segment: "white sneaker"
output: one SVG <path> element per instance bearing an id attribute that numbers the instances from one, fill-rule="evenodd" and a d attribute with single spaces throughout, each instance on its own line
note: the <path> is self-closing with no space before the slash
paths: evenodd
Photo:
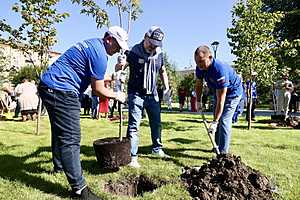
<path id="1" fill-rule="evenodd" d="M 160 150 L 156 152 L 152 150 L 152 155 L 153 155 L 163 158 L 169 158 L 172 156 L 167 155 L 161 148 Z"/>
<path id="2" fill-rule="evenodd" d="M 128 165 L 129 167 L 136 168 L 140 168 L 141 166 L 138 162 L 137 157 L 133 157 L 132 156 L 131 161 Z"/>

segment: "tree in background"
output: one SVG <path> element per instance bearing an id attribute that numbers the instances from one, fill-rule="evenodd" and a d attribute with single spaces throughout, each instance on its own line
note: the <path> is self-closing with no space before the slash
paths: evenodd
<path id="1" fill-rule="evenodd" d="M 3 83 L 11 81 L 10 80 L 10 72 L 16 72 L 16 71 L 15 67 L 11 68 L 10 66 L 9 57 L 7 57 L 4 53 L 4 51 L 1 47 L 0 50 L 0 88 L 2 87 Z"/>
<path id="2" fill-rule="evenodd" d="M 300 71 L 299 67 L 300 63 L 300 1 L 290 0 L 284 0 L 286 1 L 278 0 L 263 0 L 264 6 L 263 4 L 263 9 L 267 12 L 273 13 L 279 11 L 283 13 L 284 15 L 281 21 L 278 23 L 276 25 L 274 33 L 276 40 L 278 41 L 277 46 L 277 50 L 275 56 L 280 66 L 287 66 L 290 70 L 290 76 L 294 79 L 300 79 Z"/>
<path id="3" fill-rule="evenodd" d="M 140 1 L 138 0 L 106 0 L 106 6 L 111 7 L 116 7 L 118 11 L 119 21 L 119 23 L 120 27 L 124 27 L 123 20 L 125 17 L 126 14 L 127 16 L 127 30 L 128 34 L 130 32 L 131 20 L 135 21 L 142 12 L 142 11 L 140 7 Z M 107 27 L 111 25 L 111 20 L 107 11 L 107 8 L 104 9 L 93 0 L 70 0 L 73 2 L 71 3 L 76 3 L 82 6 L 81 13 L 91 16 L 95 19 L 97 26 L 97 28 L 101 28 L 105 26 L 107 26 Z"/>
<path id="4" fill-rule="evenodd" d="M 280 20 L 281 15 L 278 13 L 270 13 L 262 11 L 263 5 L 262 0 L 239 0 L 234 6 L 232 12 L 232 28 L 229 28 L 227 35 L 230 40 L 229 44 L 232 48 L 232 53 L 238 58 L 234 62 L 236 68 L 242 75 L 244 79 L 250 79 L 250 86 L 252 83 L 252 79 L 251 75 L 255 70 L 258 74 L 257 79 L 257 84 L 269 85 L 273 82 L 277 72 L 277 62 L 273 55 L 273 48 L 276 44 L 276 41 L 273 35 L 273 33 L 275 26 Z M 248 101 L 249 110 L 251 110 L 252 104 L 252 92 L 250 89 L 250 98 Z M 249 130 L 251 128 L 251 119 L 249 121 L 248 126 Z M 248 115 L 250 119 L 251 115 Z"/>
<path id="5" fill-rule="evenodd" d="M 12 10 L 20 14 L 24 22 L 17 28 L 12 28 L 4 19 L 0 21 L 0 32 L 8 33 L 8 39 L 1 38 L 1 42 L 8 44 L 14 48 L 21 50 L 29 59 L 39 75 L 40 70 L 47 66 L 49 59 L 48 53 L 50 49 L 56 42 L 56 29 L 54 25 L 57 23 L 59 23 L 69 15 L 68 13 L 57 13 L 57 11 L 54 7 L 60 0 L 35 1 L 37 0 L 20 0 L 19 3 L 13 4 Z M 33 57 L 34 53 L 38 53 L 38 62 L 35 61 Z"/>

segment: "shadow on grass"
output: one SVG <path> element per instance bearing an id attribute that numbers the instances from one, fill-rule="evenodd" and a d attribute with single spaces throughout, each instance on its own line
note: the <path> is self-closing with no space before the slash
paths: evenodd
<path id="1" fill-rule="evenodd" d="M 53 183 L 35 175 L 34 174 L 43 173 L 48 171 L 38 166 L 43 163 L 47 163 L 52 161 L 51 160 L 45 161 L 41 161 L 29 162 L 26 160 L 34 158 L 38 158 L 41 152 L 47 152 L 51 151 L 49 147 L 40 147 L 39 149 L 31 154 L 24 156 L 20 157 L 8 154 L 0 155 L 0 177 L 7 180 L 11 181 L 20 182 L 27 186 L 34 188 L 49 194 L 53 194 L 65 198 L 68 196 L 68 190 L 61 185 L 57 183 Z M 33 176 L 29 173 L 34 173 Z M 32 159 L 35 160 L 37 159 Z"/>
<path id="2" fill-rule="evenodd" d="M 270 126 L 260 126 L 254 125 L 252 124 L 251 128 L 255 129 L 268 130 L 283 129 L 283 130 L 292 129 L 289 127 L 273 127 L 269 125 Z M 248 130 L 248 125 L 233 125 L 233 128 L 245 130 Z"/>
<path id="3" fill-rule="evenodd" d="M 203 123 L 203 122 L 202 118 L 201 120 L 195 119 L 180 119 L 176 121 L 186 122 L 197 123 Z"/>
<path id="4" fill-rule="evenodd" d="M 182 138 L 174 138 L 167 141 L 174 142 L 184 144 L 191 144 L 197 142 L 199 142 L 199 140 L 194 140 Z"/>
<path id="5" fill-rule="evenodd" d="M 201 151 L 207 153 L 211 153 L 211 150 L 196 148 L 180 148 L 174 149 L 164 148 L 165 153 L 171 156 L 171 158 L 161 158 L 154 156 L 151 154 L 152 148 L 151 146 L 141 146 L 143 147 L 139 147 L 138 153 L 141 154 L 142 157 L 145 157 L 153 159 L 162 159 L 167 161 L 171 161 L 176 165 L 181 167 L 185 167 L 186 165 L 182 162 L 180 162 L 178 158 L 189 158 L 203 160 L 207 160 L 207 161 L 211 159 L 211 156 L 197 156 L 189 155 L 182 152 L 187 151 Z"/>

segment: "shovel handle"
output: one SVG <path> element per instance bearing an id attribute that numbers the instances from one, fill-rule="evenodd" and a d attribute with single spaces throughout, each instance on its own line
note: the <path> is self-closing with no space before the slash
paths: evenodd
<path id="1" fill-rule="evenodd" d="M 203 112 L 202 110 L 201 113 L 202 117 L 207 133 L 212 144 L 213 148 L 214 149 L 216 154 L 219 155 L 220 153 L 217 145 L 216 144 L 214 139 L 213 136 L 215 133 L 210 132 L 209 130 L 207 121 Z"/>

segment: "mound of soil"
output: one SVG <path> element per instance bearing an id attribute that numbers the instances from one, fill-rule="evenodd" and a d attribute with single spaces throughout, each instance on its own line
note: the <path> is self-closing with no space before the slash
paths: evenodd
<path id="1" fill-rule="evenodd" d="M 241 158 L 236 156 L 227 154 L 228 155 L 219 155 L 208 163 L 200 167 L 196 167 L 192 168 L 188 167 L 185 168 L 181 177 L 185 184 L 191 196 L 196 200 L 241 200 L 272 200 L 271 185 L 267 177 L 263 175 L 259 172 L 247 166 L 241 162 Z"/>

